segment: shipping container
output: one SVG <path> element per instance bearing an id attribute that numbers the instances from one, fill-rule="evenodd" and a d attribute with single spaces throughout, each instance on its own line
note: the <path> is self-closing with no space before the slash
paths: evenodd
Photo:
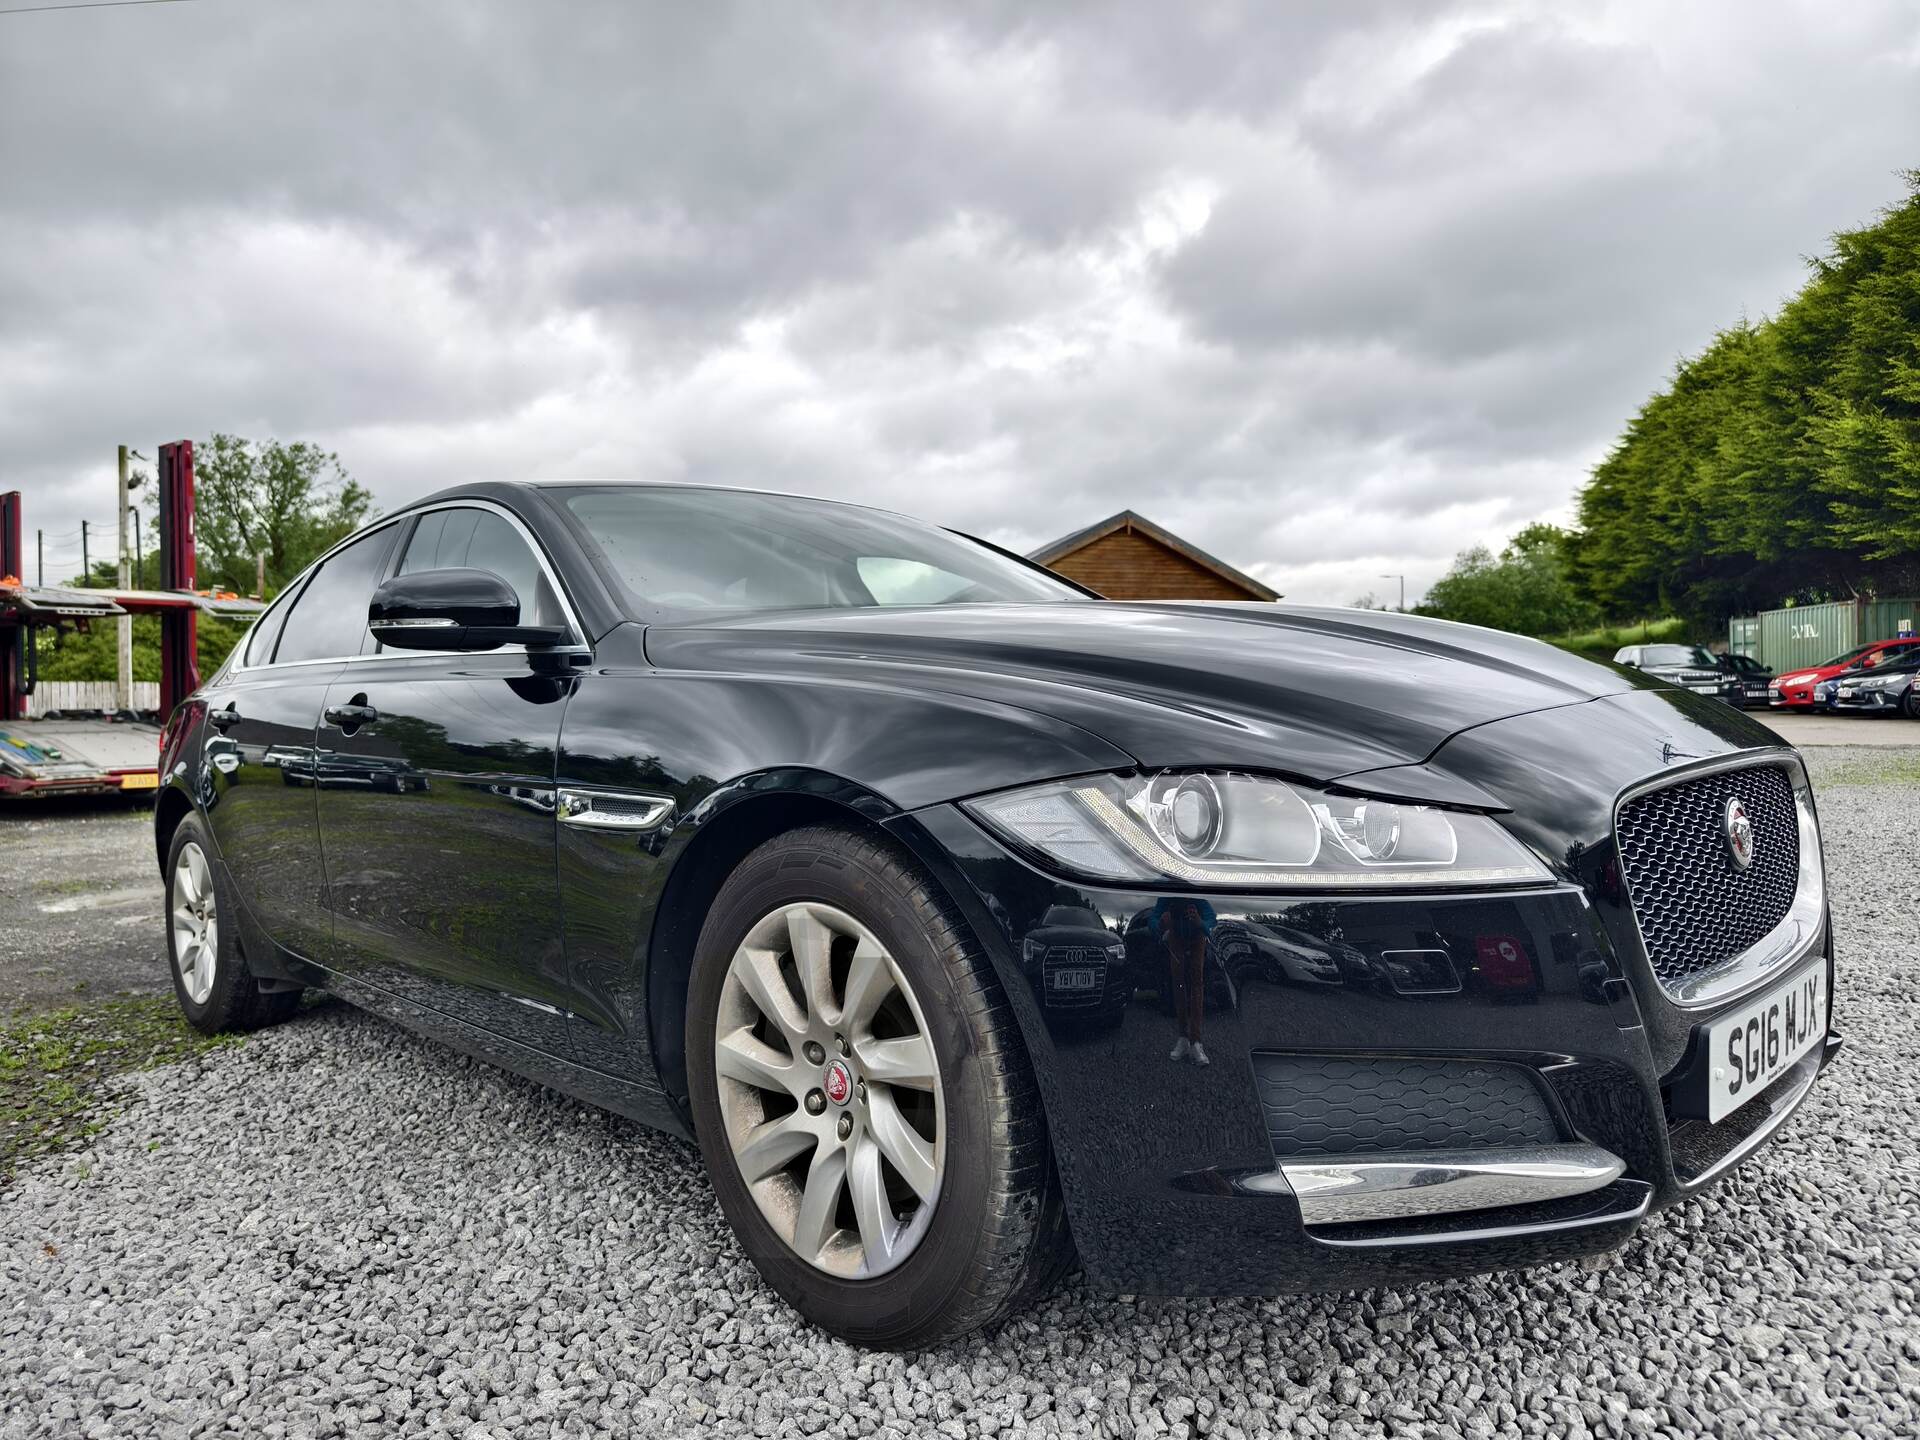
<path id="1" fill-rule="evenodd" d="M 1920 633 L 1920 598 L 1826 602 L 1766 611 L 1751 617 L 1737 617 L 1729 621 L 1729 649 L 1752 656 L 1777 674 L 1813 666 L 1859 646 L 1881 640 Z"/>

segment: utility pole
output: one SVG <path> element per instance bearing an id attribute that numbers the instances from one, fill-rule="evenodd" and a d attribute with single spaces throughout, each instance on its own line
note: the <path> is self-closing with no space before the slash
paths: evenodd
<path id="1" fill-rule="evenodd" d="M 257 576 L 255 597 L 261 600 L 265 601 L 265 577 L 266 551 L 263 549 L 257 552 Z"/>
<path id="2" fill-rule="evenodd" d="M 117 526 L 117 586 L 124 592 L 131 584 L 127 503 L 129 470 L 128 446 L 122 444 L 117 447 L 117 469 L 115 511 Z M 117 622 L 116 709 L 129 711 L 132 707 L 132 613 L 121 613 Z"/>
<path id="3" fill-rule="evenodd" d="M 1377 578 L 1396 578 L 1399 583 L 1399 612 L 1404 613 L 1406 609 L 1405 600 L 1405 575 L 1383 574 Z"/>
<path id="4" fill-rule="evenodd" d="M 82 518 L 81 525 L 81 538 L 83 565 L 80 584 L 84 587 L 90 585 L 89 532 L 88 522 Z"/>
<path id="5" fill-rule="evenodd" d="M 141 516 L 136 506 L 133 513 L 135 536 L 135 587 L 144 589 L 144 543 Z"/>
<path id="6" fill-rule="evenodd" d="M 36 529 L 36 536 L 37 574 L 36 585 L 43 588 L 45 584 L 44 575 L 44 529 Z"/>

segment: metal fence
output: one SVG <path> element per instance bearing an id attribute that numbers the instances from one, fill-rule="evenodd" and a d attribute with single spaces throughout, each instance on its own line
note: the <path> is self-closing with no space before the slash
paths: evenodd
<path id="1" fill-rule="evenodd" d="M 27 714 L 30 719 L 54 710 L 113 710 L 116 706 L 116 686 L 114 681 L 52 681 L 40 680 L 27 700 Z M 153 681 L 134 681 L 132 687 L 133 708 L 139 710 L 157 710 L 160 702 L 160 685 Z"/>

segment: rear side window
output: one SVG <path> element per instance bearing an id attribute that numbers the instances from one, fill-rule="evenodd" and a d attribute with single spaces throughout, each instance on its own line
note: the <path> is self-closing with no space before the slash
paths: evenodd
<path id="1" fill-rule="evenodd" d="M 565 625 L 565 614 L 534 552 L 513 525 L 494 512 L 472 508 L 452 508 L 426 513 L 415 526 L 397 574 L 448 568 L 477 568 L 497 575 L 511 584 L 521 602 L 520 623 L 528 625 Z"/>
<path id="2" fill-rule="evenodd" d="M 351 543 L 324 562 L 299 595 L 286 620 L 274 662 L 353 657 L 372 644 L 367 628 L 368 605 L 373 591 L 384 574 L 398 527 L 391 523 Z"/>
<path id="3" fill-rule="evenodd" d="M 286 597 L 281 597 L 255 623 L 248 635 L 242 663 L 250 668 L 268 664 L 273 656 L 275 644 L 291 607 Z"/>

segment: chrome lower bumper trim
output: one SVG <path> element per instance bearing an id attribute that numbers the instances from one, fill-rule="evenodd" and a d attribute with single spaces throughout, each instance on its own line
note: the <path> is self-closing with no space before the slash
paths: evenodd
<path id="1" fill-rule="evenodd" d="M 1606 1150 L 1578 1143 L 1513 1149 L 1468 1149 L 1378 1154 L 1363 1158 L 1283 1161 L 1279 1169 L 1298 1200 L 1305 1224 L 1318 1225 L 1401 1219 L 1549 1201 L 1578 1195 L 1609 1185 L 1624 1172 L 1624 1162 Z"/>

